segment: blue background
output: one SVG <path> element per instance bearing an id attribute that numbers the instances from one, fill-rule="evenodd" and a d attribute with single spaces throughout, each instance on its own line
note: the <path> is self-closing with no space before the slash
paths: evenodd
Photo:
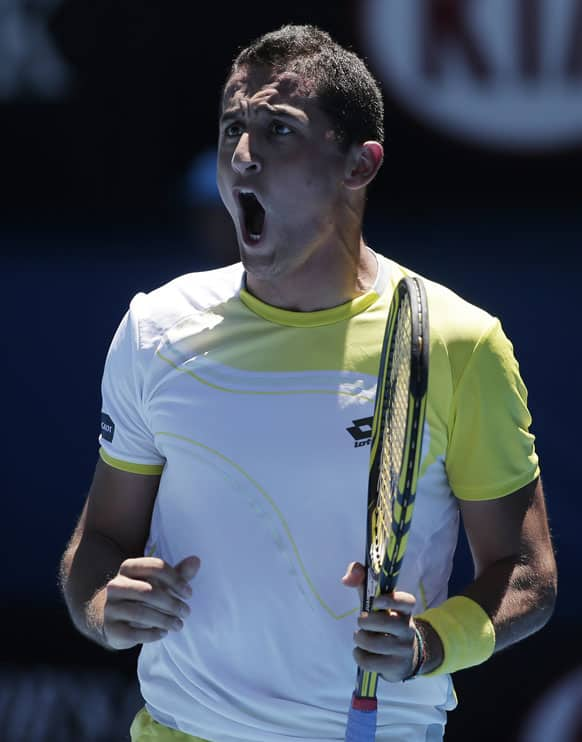
<path id="1" fill-rule="evenodd" d="M 97 457 L 101 373 L 108 344 L 133 294 L 151 289 L 180 274 L 230 263 L 236 259 L 232 229 L 217 197 L 211 174 L 219 87 L 236 46 L 285 21 L 321 23 L 341 41 L 364 50 L 358 31 L 358 3 L 344 2 L 314 9 L 309 3 L 295 3 L 292 14 L 264 3 L 254 3 L 255 15 L 241 6 L 207 10 L 203 34 L 197 3 L 151 3 L 68 0 L 57 6 L 50 23 L 53 41 L 74 72 L 75 83 L 67 99 L 49 104 L 26 99 L 0 104 L 0 229 L 2 337 L 3 564 L 0 580 L 9 639 L 3 643 L 0 660 L 21 667 L 112 667 L 133 678 L 136 652 L 111 654 L 86 641 L 72 628 L 57 588 L 58 562 L 84 503 Z M 580 291 L 582 216 L 579 209 L 580 148 L 537 155 L 480 150 L 437 133 L 401 109 L 386 91 L 386 162 L 370 192 L 365 235 L 372 248 L 451 288 L 499 317 L 516 350 L 529 397 L 559 569 L 559 595 L 554 618 L 543 631 L 493 658 L 488 664 L 455 676 L 461 705 L 450 717 L 448 740 L 514 739 L 525 716 L 548 688 L 581 660 L 576 639 L 580 629 L 578 452 Z M 451 587 L 454 592 L 471 579 L 470 555 L 461 533 Z"/>

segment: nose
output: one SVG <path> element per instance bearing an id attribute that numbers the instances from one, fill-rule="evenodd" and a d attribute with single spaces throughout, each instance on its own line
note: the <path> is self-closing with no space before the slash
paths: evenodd
<path id="1" fill-rule="evenodd" d="M 240 175 L 259 173 L 261 169 L 261 164 L 255 152 L 251 151 L 249 132 L 243 132 L 234 151 L 232 159 L 232 168 Z"/>

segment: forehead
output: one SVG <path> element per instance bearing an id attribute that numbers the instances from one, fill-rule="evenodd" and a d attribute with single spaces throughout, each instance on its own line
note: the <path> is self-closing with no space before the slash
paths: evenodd
<path id="1" fill-rule="evenodd" d="M 313 106 L 316 98 L 311 85 L 300 75 L 290 71 L 277 72 L 269 68 L 251 66 L 236 69 L 226 83 L 222 103 L 222 111 L 235 110 L 247 104 L 256 104 L 265 103 L 271 105 L 288 104 L 301 109 Z"/>

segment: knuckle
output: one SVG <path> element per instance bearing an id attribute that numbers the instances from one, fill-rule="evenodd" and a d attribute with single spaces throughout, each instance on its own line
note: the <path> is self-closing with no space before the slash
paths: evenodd
<path id="1" fill-rule="evenodd" d="M 362 642 L 367 646 L 365 647 L 373 646 L 374 644 L 375 637 L 374 636 L 371 632 L 367 631 L 363 631 L 361 632 L 362 636 Z"/>
<path id="2" fill-rule="evenodd" d="M 130 573 L 135 565 L 136 559 L 132 558 L 128 558 L 122 562 L 119 568 L 119 574 L 126 575 Z"/>
<path id="3" fill-rule="evenodd" d="M 143 623 L 147 618 L 149 611 L 144 605 L 139 603 L 133 602 L 128 607 L 128 617 L 133 621 L 137 621 Z"/>
<path id="4" fill-rule="evenodd" d="M 144 566 L 147 566 L 156 571 L 164 572 L 167 571 L 168 565 L 161 559 L 157 557 L 144 557 Z"/>
<path id="5" fill-rule="evenodd" d="M 176 616 L 177 616 L 181 615 L 183 603 L 180 601 L 174 598 L 172 598 L 170 602 L 170 606 L 169 606 L 172 613 Z"/>
<path id="6" fill-rule="evenodd" d="M 177 586 L 177 592 L 183 597 L 188 597 L 192 595 L 192 589 L 189 583 L 182 579 L 179 579 Z"/>
<path id="7" fill-rule="evenodd" d="M 158 630 L 169 630 L 173 628 L 175 619 L 174 617 L 166 614 L 160 614 Z"/>
<path id="8" fill-rule="evenodd" d="M 183 623 L 179 618 L 171 617 L 169 616 L 167 620 L 167 628 L 170 628 L 174 630 L 179 630 L 183 627 Z"/>
<path id="9" fill-rule="evenodd" d="M 190 615 L 191 611 L 189 605 L 181 601 L 175 601 L 175 612 L 179 617 L 184 618 Z"/>
<path id="10" fill-rule="evenodd" d="M 169 593 L 166 587 L 159 585 L 157 585 L 151 589 L 151 599 L 150 601 L 153 606 L 166 612 L 173 613 L 175 612 L 174 605 L 175 601 Z"/>
<path id="11" fill-rule="evenodd" d="M 141 599 L 147 600 L 155 591 L 151 583 L 144 581 L 140 581 L 133 584 L 132 587 L 133 592 Z"/>
<path id="12" fill-rule="evenodd" d="M 353 657 L 356 662 L 362 669 L 366 669 L 365 660 L 365 658 L 362 652 L 357 648 L 352 651 L 352 653 Z"/>
<path id="13" fill-rule="evenodd" d="M 108 642 L 113 643 L 117 642 L 121 639 L 124 639 L 123 625 L 118 622 L 109 620 L 104 620 L 104 634 Z"/>
<path id="14" fill-rule="evenodd" d="M 370 628 L 376 631 L 381 632 L 387 632 L 391 624 L 390 616 L 386 613 L 382 613 L 375 616 L 373 623 L 369 624 Z"/>
<path id="15" fill-rule="evenodd" d="M 145 634 L 142 640 L 143 643 L 149 643 L 153 642 L 158 641 L 166 636 L 167 636 L 168 631 L 164 629 L 160 628 L 160 629 L 153 630 Z"/>
<path id="16" fill-rule="evenodd" d="M 358 632 L 357 639 L 357 646 L 362 649 L 368 651 L 374 651 L 376 644 L 375 638 L 368 632 L 362 631 Z"/>
<path id="17" fill-rule="evenodd" d="M 368 645 L 371 651 L 378 653 L 385 653 L 385 647 L 387 638 L 385 635 L 377 634 L 378 635 L 373 635 L 368 638 Z"/>
<path id="18" fill-rule="evenodd" d="M 103 616 L 104 624 L 111 623 L 114 619 L 116 610 L 114 605 L 110 602 L 106 600 L 103 610 Z"/>
<path id="19" fill-rule="evenodd" d="M 120 571 L 110 579 L 108 581 L 106 584 L 107 587 L 112 586 L 117 586 L 124 583 L 127 579 Z"/>
<path id="20" fill-rule="evenodd" d="M 373 669 L 370 655 L 364 651 L 360 649 L 355 649 L 353 653 L 354 658 L 359 667 L 365 670 L 371 670 Z"/>
<path id="21" fill-rule="evenodd" d="M 114 579 L 109 581 L 105 586 L 105 593 L 106 597 L 107 597 L 111 596 L 115 591 L 116 587 L 115 581 L 115 577 Z"/>
<path id="22" fill-rule="evenodd" d="M 117 578 L 113 578 L 112 580 L 107 583 L 105 589 L 106 603 L 116 599 L 119 595 L 121 590 L 121 586 Z"/>
<path id="23" fill-rule="evenodd" d="M 393 650 L 393 654 L 398 657 L 408 659 L 411 655 L 413 651 L 413 647 L 412 643 L 399 641 L 394 646 Z"/>
<path id="24" fill-rule="evenodd" d="M 141 561 L 144 567 L 148 569 L 157 573 L 163 573 L 167 571 L 167 566 L 166 562 L 158 557 L 143 557 Z"/>

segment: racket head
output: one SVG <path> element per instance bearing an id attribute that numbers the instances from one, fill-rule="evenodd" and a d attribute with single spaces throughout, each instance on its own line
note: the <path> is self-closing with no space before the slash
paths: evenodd
<path id="1" fill-rule="evenodd" d="M 406 549 L 414 506 L 422 449 L 422 438 L 426 409 L 426 396 L 428 384 L 429 348 L 428 313 L 426 294 L 422 281 L 416 277 L 405 277 L 397 285 L 390 307 L 382 348 L 372 429 L 368 494 L 367 562 L 368 572 L 368 586 L 364 609 L 371 609 L 374 595 L 389 593 L 395 588 Z"/>
<path id="2" fill-rule="evenodd" d="M 363 598 L 363 611 L 373 610 L 374 597 L 395 590 L 408 541 L 420 466 L 428 384 L 429 351 L 428 306 L 424 286 L 420 278 L 407 276 L 398 283 L 391 302 L 382 347 L 373 420 L 368 487 L 368 511 L 366 553 L 367 583 Z M 349 742 L 374 742 L 376 725 L 378 674 L 358 668 L 356 686 L 349 711 L 345 740 Z"/>

